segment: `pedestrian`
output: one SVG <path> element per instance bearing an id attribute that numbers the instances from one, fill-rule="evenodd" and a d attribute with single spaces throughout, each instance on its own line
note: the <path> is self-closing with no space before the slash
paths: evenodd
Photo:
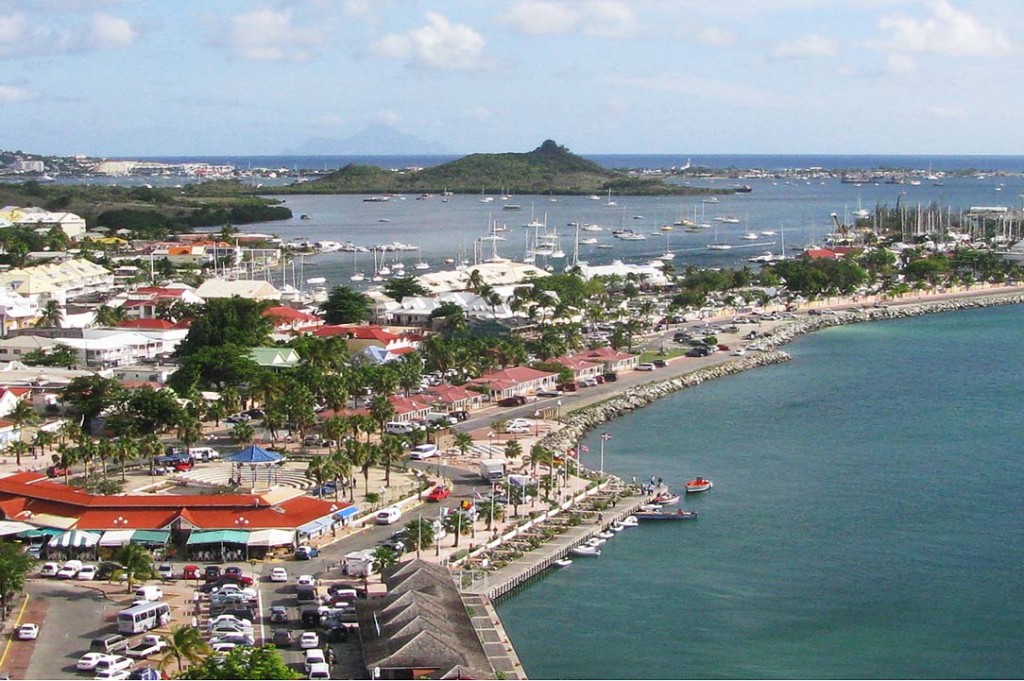
<path id="1" fill-rule="evenodd" d="M 631 478 L 631 481 L 632 485 L 636 485 L 637 481 L 637 479 L 635 475 L 634 474 Z"/>

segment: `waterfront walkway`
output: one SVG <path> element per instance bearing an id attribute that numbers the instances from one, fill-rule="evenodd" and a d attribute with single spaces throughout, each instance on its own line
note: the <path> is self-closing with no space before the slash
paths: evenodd
<path id="1" fill-rule="evenodd" d="M 493 600 L 520 586 L 550 567 L 556 560 L 566 557 L 572 549 L 583 544 L 613 522 L 624 518 L 649 501 L 647 495 L 633 495 L 618 500 L 614 506 L 600 512 L 601 521 L 585 521 L 581 524 L 567 527 L 565 531 L 550 538 L 537 548 L 533 549 L 498 569 L 491 571 L 470 567 L 463 569 L 463 593 L 484 595 Z M 504 537 L 499 541 L 510 542 L 515 537 Z"/>

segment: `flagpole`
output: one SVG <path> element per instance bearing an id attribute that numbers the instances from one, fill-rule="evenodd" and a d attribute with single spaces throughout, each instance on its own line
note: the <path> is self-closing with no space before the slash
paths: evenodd
<path id="1" fill-rule="evenodd" d="M 600 441 L 600 473 L 603 477 L 604 473 L 604 456 L 605 444 L 606 438 L 603 436 L 606 434 L 602 434 Z"/>

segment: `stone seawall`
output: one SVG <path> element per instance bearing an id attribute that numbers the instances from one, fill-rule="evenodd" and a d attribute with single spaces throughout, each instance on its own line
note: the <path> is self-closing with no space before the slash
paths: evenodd
<path id="1" fill-rule="evenodd" d="M 660 398 L 681 390 L 699 385 L 704 382 L 763 366 L 784 362 L 790 360 L 790 355 L 782 351 L 772 350 L 750 356 L 736 357 L 719 364 L 696 370 L 679 377 L 632 388 L 603 402 L 572 412 L 566 419 L 564 427 L 542 439 L 541 443 L 558 453 L 574 447 L 587 431 L 598 425 L 635 409 L 643 407 Z"/>
<path id="2" fill-rule="evenodd" d="M 721 364 L 697 370 L 676 378 L 632 388 L 606 401 L 572 412 L 566 419 L 564 427 L 542 439 L 539 443 L 558 453 L 576 446 L 587 431 L 622 414 L 647 405 L 655 400 L 681 390 L 699 385 L 704 382 L 762 366 L 788 361 L 792 356 L 776 348 L 805 334 L 831 327 L 854 323 L 900 319 L 928 314 L 1024 303 L 1024 293 L 1008 293 L 907 304 L 893 304 L 887 307 L 854 308 L 837 311 L 833 314 L 806 317 L 778 327 L 769 335 L 748 344 L 748 350 L 758 352 L 754 355 L 732 358 Z"/>
<path id="3" fill-rule="evenodd" d="M 962 311 L 962 310 L 1024 303 L 1024 294 L 1015 293 L 945 300 L 902 305 L 893 305 L 889 307 L 854 308 L 802 319 L 780 326 L 773 331 L 771 335 L 755 341 L 748 346 L 748 350 L 771 350 L 792 341 L 805 334 L 831 327 L 854 323 L 900 319 L 936 313 Z"/>

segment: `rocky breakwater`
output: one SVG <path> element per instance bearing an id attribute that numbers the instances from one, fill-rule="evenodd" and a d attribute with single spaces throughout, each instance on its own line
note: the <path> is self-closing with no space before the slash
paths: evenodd
<path id="1" fill-rule="evenodd" d="M 696 386 L 707 381 L 739 373 L 754 368 L 789 361 L 790 355 L 782 351 L 773 350 L 752 355 L 731 358 L 722 363 L 696 370 L 675 378 L 650 383 L 628 389 L 622 393 L 605 401 L 573 412 L 566 418 L 564 426 L 541 440 L 540 444 L 557 452 L 565 451 L 575 446 L 587 431 L 605 422 L 680 390 Z"/>
<path id="2" fill-rule="evenodd" d="M 854 323 L 900 319 L 936 313 L 960 311 L 970 309 L 1024 303 L 1024 293 L 998 294 L 965 298 L 952 298 L 943 300 L 909 304 L 901 304 L 884 307 L 854 308 L 816 316 L 809 316 L 778 327 L 769 334 L 754 341 L 748 346 L 748 350 L 769 351 L 792 341 L 805 334 L 831 327 Z"/>

